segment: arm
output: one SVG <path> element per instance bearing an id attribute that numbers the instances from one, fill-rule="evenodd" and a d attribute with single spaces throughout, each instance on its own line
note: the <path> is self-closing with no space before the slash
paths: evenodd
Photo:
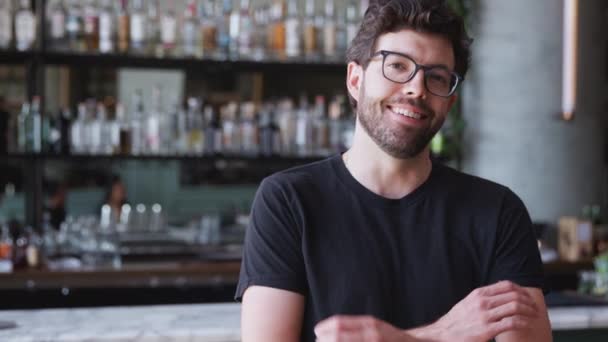
<path id="1" fill-rule="evenodd" d="M 539 309 L 539 315 L 536 317 L 530 320 L 529 329 L 521 330 L 508 331 L 501 334 L 496 337 L 496 342 L 527 341 L 537 341 L 541 342 L 548 341 L 552 341 L 551 329 L 543 294 L 540 289 L 526 287 L 525 289 L 530 295 Z"/>
<path id="2" fill-rule="evenodd" d="M 299 341 L 301 332 L 304 309 L 304 297 L 294 292 L 261 286 L 251 286 L 245 292 L 243 296 L 241 318 L 242 342 L 295 342 Z"/>

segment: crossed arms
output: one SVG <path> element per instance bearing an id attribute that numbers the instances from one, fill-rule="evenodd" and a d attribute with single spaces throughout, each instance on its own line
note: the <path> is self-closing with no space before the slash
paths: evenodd
<path id="1" fill-rule="evenodd" d="M 552 340 L 549 321 L 542 291 L 536 288 L 521 287 L 509 281 L 504 281 L 476 289 L 452 308 L 448 313 L 430 325 L 408 330 L 401 330 L 387 323 L 369 316 L 332 316 L 318 323 L 315 328 L 315 334 L 318 342 L 329 341 L 384 341 L 388 342 L 441 341 L 488 341 L 495 337 L 497 342 L 522 341 L 535 341 L 543 342 Z M 243 294 L 242 317 L 242 342 L 297 342 L 300 337 L 305 301 L 302 295 L 292 292 L 266 287 L 252 286 Z"/>

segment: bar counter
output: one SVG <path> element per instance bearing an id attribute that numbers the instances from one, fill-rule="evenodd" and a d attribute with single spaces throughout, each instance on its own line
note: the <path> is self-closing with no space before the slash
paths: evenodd
<path id="1" fill-rule="evenodd" d="M 240 340 L 240 303 L 227 303 L 223 304 L 202 304 L 90 308 L 0 311 L 0 321 L 13 321 L 17 327 L 0 331 L 0 341 L 83 341 L 87 340 L 104 341 L 195 341 L 232 342 Z M 556 341 L 566 341 L 570 338 L 560 338 L 560 334 L 593 331 L 596 337 L 589 337 L 586 341 L 605 341 L 608 334 L 608 307 L 572 307 L 570 308 L 549 308 L 549 314 Z"/>

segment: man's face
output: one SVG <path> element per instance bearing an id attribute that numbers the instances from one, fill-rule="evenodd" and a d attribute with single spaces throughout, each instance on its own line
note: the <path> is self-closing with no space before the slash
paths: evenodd
<path id="1" fill-rule="evenodd" d="M 382 150 L 393 157 L 403 159 L 415 157 L 424 151 L 429 142 L 441 127 L 451 106 L 455 99 L 455 94 L 447 98 L 432 94 L 425 87 L 423 70 L 419 70 L 411 81 L 404 84 L 395 83 L 385 78 L 382 71 L 383 57 L 379 55 L 371 60 L 365 71 L 354 62 L 354 66 L 349 65 L 348 87 L 351 94 L 358 102 L 357 109 L 358 120 L 366 132 Z M 454 70 L 454 57 L 451 43 L 445 38 L 438 35 L 418 32 L 408 29 L 392 33 L 386 33 L 378 38 L 374 52 L 385 50 L 405 54 L 421 65 L 442 65 L 447 67 L 450 71 Z"/>

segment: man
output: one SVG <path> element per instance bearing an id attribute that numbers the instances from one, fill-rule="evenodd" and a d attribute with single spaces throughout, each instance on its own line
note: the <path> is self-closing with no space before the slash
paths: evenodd
<path id="1" fill-rule="evenodd" d="M 429 156 L 428 142 L 440 128 L 455 99 L 454 91 L 467 71 L 470 43 L 461 20 L 440 1 L 406 0 L 379 0 L 370 4 L 358 33 L 348 51 L 347 88 L 358 118 L 352 148 L 340 156 L 273 175 L 263 181 L 254 201 L 250 226 L 247 231 L 240 279 L 235 298 L 242 301 L 242 341 L 486 341 L 494 338 L 498 341 L 551 341 L 551 335 L 542 290 L 542 267 L 529 216 L 521 200 L 506 187 L 433 163 Z"/>

